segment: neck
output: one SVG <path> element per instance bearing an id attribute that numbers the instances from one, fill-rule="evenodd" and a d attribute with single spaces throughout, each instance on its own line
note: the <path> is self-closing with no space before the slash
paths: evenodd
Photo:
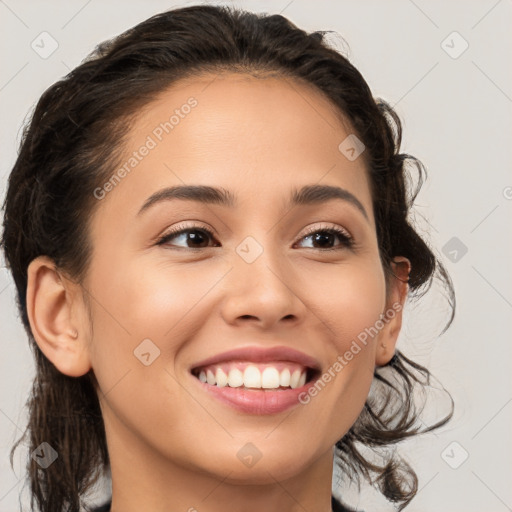
<path id="1" fill-rule="evenodd" d="M 243 510 L 247 512 L 304 512 L 331 512 L 331 494 L 333 459 L 332 449 L 325 452 L 301 471 L 285 479 L 276 478 L 268 471 L 264 471 L 266 481 L 235 480 L 232 473 L 217 475 L 208 473 L 185 463 L 181 465 L 157 452 L 118 423 L 113 429 L 112 424 L 106 429 L 112 478 L 112 499 L 111 512 L 139 512 L 144 509 L 153 512 L 181 511 L 186 512 L 225 512 L 228 504 L 230 510 Z"/>

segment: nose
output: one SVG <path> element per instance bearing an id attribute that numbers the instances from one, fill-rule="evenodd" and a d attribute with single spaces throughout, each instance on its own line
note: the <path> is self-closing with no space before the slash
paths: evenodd
<path id="1" fill-rule="evenodd" d="M 264 250 L 252 263 L 235 253 L 233 261 L 233 268 L 226 277 L 224 284 L 225 295 L 221 310 L 223 318 L 230 325 L 250 323 L 262 329 L 271 329 L 278 326 L 282 322 L 298 324 L 303 321 L 307 309 L 299 287 L 300 282 L 294 269 L 287 265 L 284 258 L 270 255 L 270 251 Z"/>

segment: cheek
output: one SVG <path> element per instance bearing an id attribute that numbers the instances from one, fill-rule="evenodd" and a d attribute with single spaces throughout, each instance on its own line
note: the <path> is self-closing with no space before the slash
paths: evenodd
<path id="1" fill-rule="evenodd" d="M 175 333 L 180 330 L 186 315 L 215 282 L 214 276 L 191 267 L 161 268 L 139 268 L 131 266 L 123 270 L 119 267 L 107 275 L 98 274 L 95 280 L 96 298 L 95 305 L 95 332 L 116 335 L 109 339 L 109 344 L 120 345 L 123 351 L 131 347 L 132 349 L 145 338 L 150 338 L 156 343 L 165 338 L 167 343 L 175 337 Z"/>
<path id="2" fill-rule="evenodd" d="M 92 365 L 102 393 L 105 397 L 103 404 L 103 413 L 110 423 L 117 425 L 118 420 L 139 432 L 143 432 L 148 441 L 158 439 L 167 432 L 171 423 L 177 438 L 180 428 L 180 411 L 195 408 L 195 404 L 176 381 L 175 362 L 178 352 L 202 325 L 197 316 L 201 308 L 201 299 L 218 279 L 211 275 L 190 279 L 196 274 L 190 266 L 188 272 L 159 268 L 141 269 L 117 267 L 115 271 L 108 274 L 97 273 L 94 284 L 89 285 L 97 291 L 93 303 L 94 333 L 92 343 L 93 354 Z M 191 433 L 183 432 L 183 437 Z"/>
<path id="3" fill-rule="evenodd" d="M 379 337 L 368 336 L 370 329 L 374 327 L 385 307 L 385 284 L 384 275 L 379 259 L 372 262 L 366 261 L 341 268 L 334 272 L 330 270 L 324 277 L 318 276 L 316 288 L 311 287 L 308 296 L 311 304 L 317 307 L 315 311 L 321 311 L 322 330 L 328 333 L 329 344 L 326 352 L 327 366 L 324 370 L 324 384 L 318 386 L 318 392 L 313 392 L 311 399 L 317 424 L 323 424 L 333 437 L 328 439 L 334 443 L 343 435 L 357 419 L 368 395 L 371 383 L 374 377 L 375 361 L 375 347 Z"/>
<path id="4" fill-rule="evenodd" d="M 385 308 L 385 285 L 384 274 L 379 261 L 360 261 L 342 268 L 327 270 L 325 276 L 318 275 L 315 279 L 317 284 L 316 288 L 312 287 L 307 295 L 312 304 L 321 305 L 322 319 L 329 328 L 334 337 L 338 353 L 347 350 L 354 339 L 368 328 L 374 325 Z"/>
<path id="5" fill-rule="evenodd" d="M 220 282 L 231 277 L 225 275 L 230 266 L 208 264 L 204 262 L 167 266 L 160 262 L 147 268 L 128 267 L 123 269 L 119 266 L 106 272 L 98 272 L 91 287 L 95 291 L 94 312 L 94 324 L 96 361 L 92 364 L 100 370 L 107 360 L 109 369 L 114 365 L 129 368 L 141 362 L 136 359 L 138 347 L 144 342 L 140 350 L 147 346 L 151 357 L 159 352 L 160 361 L 173 368 L 177 352 L 204 329 L 206 324 L 219 325 L 219 319 L 212 318 L 218 304 L 222 302 L 218 294 L 223 289 L 223 299 L 230 287 L 236 294 L 237 283 Z M 383 270 L 377 257 L 367 258 L 353 256 L 351 260 L 337 265 L 310 261 L 297 265 L 290 289 L 305 306 L 302 320 L 314 325 L 321 321 L 315 335 L 323 346 L 318 347 L 319 353 L 330 359 L 348 350 L 353 340 L 377 321 L 385 306 L 385 286 Z M 363 363 L 363 357 L 358 357 L 359 363 Z"/>
<path id="6" fill-rule="evenodd" d="M 207 319 L 212 316 L 212 301 L 215 287 L 226 273 L 226 268 L 214 268 L 203 265 L 176 265 L 172 268 L 159 263 L 142 268 L 118 266 L 113 272 L 97 273 L 90 289 L 96 289 L 93 303 L 94 333 L 92 348 L 92 365 L 102 390 L 107 392 L 129 373 L 128 378 L 137 397 L 146 387 L 153 397 L 155 389 L 160 389 L 163 395 L 170 396 L 179 387 L 170 375 L 176 375 L 176 367 L 182 349 L 187 347 L 188 341 L 200 336 Z"/>

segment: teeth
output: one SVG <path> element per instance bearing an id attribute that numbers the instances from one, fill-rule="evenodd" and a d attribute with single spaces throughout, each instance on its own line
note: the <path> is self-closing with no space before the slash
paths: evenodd
<path id="1" fill-rule="evenodd" d="M 262 387 L 268 389 L 274 389 L 280 387 L 280 377 L 279 373 L 276 368 L 268 367 L 267 366 L 261 375 L 261 379 Z"/>
<path id="2" fill-rule="evenodd" d="M 241 387 L 244 383 L 244 378 L 242 373 L 239 369 L 235 368 L 234 368 L 229 371 L 228 382 L 229 387 Z"/>
<path id="3" fill-rule="evenodd" d="M 287 368 L 283 370 L 280 375 L 280 386 L 286 387 L 290 386 L 290 372 Z"/>
<path id="4" fill-rule="evenodd" d="M 200 371 L 198 377 L 201 382 L 220 387 L 227 387 L 235 388 L 240 387 L 262 389 L 277 389 L 281 387 L 290 387 L 293 389 L 303 386 L 306 382 L 307 374 L 306 370 L 295 369 L 292 373 L 289 368 L 285 368 L 281 371 L 274 367 L 270 366 L 265 367 L 262 372 L 256 365 L 248 365 L 243 372 L 235 367 L 225 371 L 223 368 L 219 367 Z"/>
<path id="5" fill-rule="evenodd" d="M 206 373 L 207 378 L 207 382 L 209 385 L 213 385 L 217 383 L 216 382 L 215 376 L 211 370 L 207 370 L 207 375 Z"/>
<path id="6" fill-rule="evenodd" d="M 256 366 L 249 366 L 245 369 L 243 378 L 244 380 L 244 386 L 246 387 L 261 388 L 261 373 Z"/>
<path id="7" fill-rule="evenodd" d="M 217 386 L 221 387 L 225 387 L 228 383 L 228 377 L 224 371 L 220 368 L 218 368 L 216 372 L 216 376 Z"/>
<path id="8" fill-rule="evenodd" d="M 299 386 L 299 382 L 301 374 L 299 370 L 295 370 L 291 375 L 290 382 L 290 387 L 293 389 L 297 388 Z"/>

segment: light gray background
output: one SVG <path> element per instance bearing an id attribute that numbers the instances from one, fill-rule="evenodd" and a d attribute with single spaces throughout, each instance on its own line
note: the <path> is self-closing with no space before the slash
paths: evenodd
<path id="1" fill-rule="evenodd" d="M 283 0 L 232 2 L 249 10 L 281 13 L 306 30 L 337 30 L 350 46 L 350 59 L 363 74 L 375 94 L 394 105 L 404 123 L 404 150 L 422 159 L 430 175 L 417 201 L 416 221 L 444 260 L 455 284 L 458 302 L 457 317 L 447 333 L 438 338 L 447 304 L 437 292 L 406 308 L 406 322 L 398 344 L 406 355 L 428 366 L 457 402 L 454 419 L 440 431 L 402 444 L 399 450 L 418 471 L 420 490 L 408 512 L 497 512 L 512 510 L 512 441 L 512 346 L 510 336 L 512 303 L 510 214 L 512 206 L 511 143 L 511 0 L 453 1 L 398 0 L 390 1 L 330 1 Z M 7 177 L 15 160 L 23 120 L 45 89 L 73 68 L 101 41 L 117 34 L 160 11 L 196 2 L 143 1 L 30 1 L 0 0 L 1 70 L 0 80 L 1 126 L 0 199 L 4 197 Z M 23 405 L 28 396 L 33 370 L 32 356 L 14 304 L 14 286 L 5 268 L 0 268 L 0 380 L 0 512 L 18 510 L 18 496 L 23 486 L 25 450 L 17 451 L 14 474 L 8 462 L 8 450 L 26 424 Z M 390 510 L 374 492 L 348 493 L 346 499 L 366 510 Z M 31 44 L 45 30 L 58 42 L 58 49 L 45 60 L 31 48 Z M 466 254 L 441 250 L 454 236 L 468 248 Z M 457 31 L 470 47 L 456 59 L 451 56 L 459 52 L 464 42 L 452 32 Z M 451 468 L 461 462 L 466 451 L 470 457 L 456 469 Z"/>

